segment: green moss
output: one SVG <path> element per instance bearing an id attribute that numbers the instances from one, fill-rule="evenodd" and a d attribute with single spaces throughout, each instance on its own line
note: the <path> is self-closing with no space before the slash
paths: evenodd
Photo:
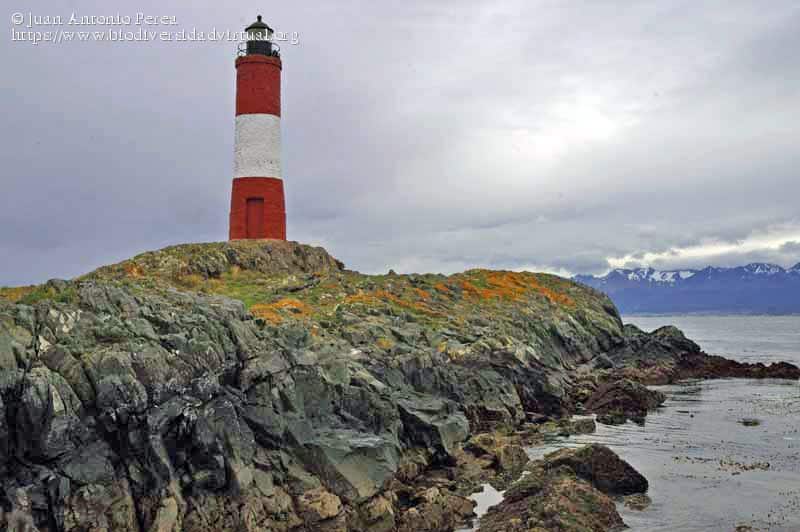
<path id="1" fill-rule="evenodd" d="M 75 287 L 70 286 L 61 290 L 57 290 L 51 286 L 45 285 L 40 285 L 35 287 L 19 299 L 20 304 L 33 305 L 44 300 L 50 300 L 61 303 L 70 304 L 74 304 L 78 302 L 78 293 Z"/>

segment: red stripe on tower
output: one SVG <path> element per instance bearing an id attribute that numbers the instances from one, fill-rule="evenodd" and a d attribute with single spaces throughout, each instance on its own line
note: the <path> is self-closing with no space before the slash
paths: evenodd
<path id="1" fill-rule="evenodd" d="M 258 20 L 246 29 L 248 36 L 245 54 L 236 58 L 236 120 L 234 174 L 231 201 L 229 236 L 230 240 L 243 239 L 286 239 L 286 226 L 285 205 L 280 156 L 281 152 L 280 118 L 281 110 L 281 59 L 271 40 L 273 30 L 263 23 L 259 14 Z"/>

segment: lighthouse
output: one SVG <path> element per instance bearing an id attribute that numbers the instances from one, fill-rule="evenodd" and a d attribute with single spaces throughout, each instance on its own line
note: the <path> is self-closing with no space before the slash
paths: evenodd
<path id="1" fill-rule="evenodd" d="M 229 239 L 286 239 L 286 222 L 284 192 L 281 167 L 281 75 L 282 65 L 278 48 L 272 41 L 273 31 L 258 15 L 257 20 L 245 29 L 247 40 L 240 49 L 235 61 L 236 75 L 236 91 L 234 168 L 229 227 Z"/>

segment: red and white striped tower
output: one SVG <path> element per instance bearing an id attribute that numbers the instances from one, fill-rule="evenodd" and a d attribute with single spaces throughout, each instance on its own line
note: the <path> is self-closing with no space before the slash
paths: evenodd
<path id="1" fill-rule="evenodd" d="M 245 53 L 239 55 L 235 62 L 237 77 L 234 176 L 232 190 L 229 233 L 229 239 L 286 239 L 286 223 L 284 194 L 281 170 L 281 136 L 280 125 L 281 103 L 281 75 L 282 63 L 278 52 L 271 41 L 273 30 L 264 23 L 260 14 L 256 22 L 245 29 L 248 36 Z"/>

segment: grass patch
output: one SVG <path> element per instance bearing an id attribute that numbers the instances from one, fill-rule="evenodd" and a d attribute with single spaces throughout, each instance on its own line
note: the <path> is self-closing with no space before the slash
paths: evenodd
<path id="1" fill-rule="evenodd" d="M 75 287 L 70 286 L 62 290 L 56 290 L 54 287 L 46 285 L 34 285 L 36 286 L 13 287 L 6 287 L 0 288 L 0 299 L 8 301 L 12 303 L 18 303 L 28 305 L 34 305 L 40 301 L 49 300 L 56 302 L 68 304 L 74 304 L 78 302 L 79 298 L 78 293 Z"/>

